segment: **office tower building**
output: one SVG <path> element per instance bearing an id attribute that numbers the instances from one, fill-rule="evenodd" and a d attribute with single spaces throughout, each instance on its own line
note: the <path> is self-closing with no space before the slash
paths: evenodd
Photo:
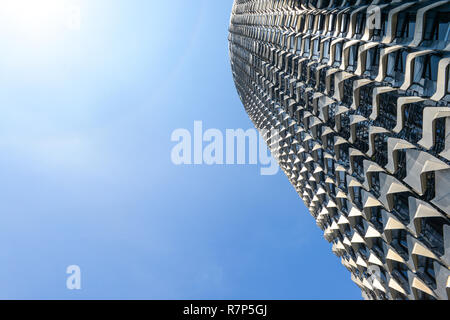
<path id="1" fill-rule="evenodd" d="M 230 59 L 237 91 L 252 122 L 264 135 L 269 145 L 276 148 L 278 162 L 330 243 L 333 251 L 350 272 L 352 280 L 361 288 L 363 297 L 367 299 L 450 299 L 450 78 L 450 1 L 400 1 L 326 0 L 320 1 L 278 0 L 235 0 L 232 10 L 229 38 Z M 270 132 L 278 129 L 278 136 Z"/>

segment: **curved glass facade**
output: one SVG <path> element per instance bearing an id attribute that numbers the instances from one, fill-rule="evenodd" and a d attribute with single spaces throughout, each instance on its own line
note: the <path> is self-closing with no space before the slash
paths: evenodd
<path id="1" fill-rule="evenodd" d="M 359 1 L 235 0 L 232 11 L 229 39 L 230 56 L 236 88 L 250 118 L 260 131 L 266 133 L 276 128 L 280 133 L 278 137 L 265 135 L 269 145 L 276 144 L 279 164 L 302 199 L 342 263 L 351 273 L 351 278 L 361 288 L 364 299 L 450 299 L 450 80 L 450 1 Z"/>

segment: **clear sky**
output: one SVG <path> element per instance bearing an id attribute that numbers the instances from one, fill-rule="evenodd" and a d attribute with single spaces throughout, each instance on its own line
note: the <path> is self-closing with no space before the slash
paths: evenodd
<path id="1" fill-rule="evenodd" d="M 3 0 L 7 10 L 0 10 L 0 120 L 0 298 L 31 299 L 361 299 L 360 291 L 350 279 L 350 273 L 343 267 L 286 177 L 282 173 L 272 176 L 261 176 L 257 166 L 176 166 L 171 162 L 170 153 L 175 144 L 169 140 L 174 129 L 181 128 L 192 129 L 195 120 L 201 120 L 205 128 L 228 129 L 253 127 L 236 93 L 230 70 L 227 37 L 232 0 L 161 1 L 151 0 L 41 0 L 45 7 L 38 8 L 28 0 Z M 80 265 L 82 290 L 67 290 L 66 285 L 66 267 Z M 61 4 L 80 9 L 82 23 L 65 25 L 68 13 L 60 10 Z"/>

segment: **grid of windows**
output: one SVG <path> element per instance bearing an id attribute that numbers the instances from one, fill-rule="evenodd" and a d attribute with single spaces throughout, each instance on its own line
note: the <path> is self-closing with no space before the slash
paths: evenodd
<path id="1" fill-rule="evenodd" d="M 450 266 L 450 155 L 449 144 L 450 113 L 449 74 L 450 56 L 449 27 L 450 1 L 369 1 L 235 0 L 232 13 L 229 38 L 232 69 L 238 93 L 250 118 L 259 130 L 279 129 L 279 136 L 276 140 L 266 135 L 268 143 L 277 147 L 279 164 L 306 205 L 342 263 L 352 274 L 352 279 L 362 290 L 364 297 L 370 299 L 449 299 Z M 370 276 L 371 265 L 380 269 L 376 277 Z"/>

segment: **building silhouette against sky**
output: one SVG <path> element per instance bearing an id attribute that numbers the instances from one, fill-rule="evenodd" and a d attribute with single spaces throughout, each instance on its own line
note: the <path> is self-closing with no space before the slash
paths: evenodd
<path id="1" fill-rule="evenodd" d="M 364 299 L 450 299 L 450 96 L 449 79 L 450 57 L 450 1 L 359 1 L 236 0 L 233 6 L 229 37 L 231 64 L 237 90 L 248 114 L 257 129 L 264 133 L 268 144 L 277 148 L 279 164 L 302 199 L 342 263 L 351 273 L 351 279 L 361 288 Z M 272 129 L 278 129 L 279 135 L 270 135 Z"/>

